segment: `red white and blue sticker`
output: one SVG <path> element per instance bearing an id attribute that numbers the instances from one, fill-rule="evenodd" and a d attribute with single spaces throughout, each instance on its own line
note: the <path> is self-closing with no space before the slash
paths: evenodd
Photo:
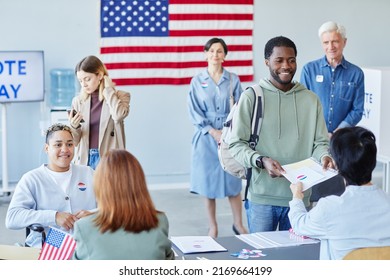
<path id="1" fill-rule="evenodd" d="M 307 175 L 301 174 L 303 175 L 298 175 L 297 178 L 298 180 L 303 181 L 307 178 Z"/>
<path id="2" fill-rule="evenodd" d="M 78 186 L 79 190 L 81 191 L 85 191 L 86 189 L 86 185 L 84 183 L 80 182 L 79 181 Z"/>

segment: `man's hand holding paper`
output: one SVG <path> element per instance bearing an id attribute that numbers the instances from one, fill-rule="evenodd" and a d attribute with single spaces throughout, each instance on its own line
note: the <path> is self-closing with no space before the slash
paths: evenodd
<path id="1" fill-rule="evenodd" d="M 325 170 L 331 169 L 335 169 L 335 165 L 334 164 L 333 159 L 328 156 L 324 156 L 321 160 L 324 171 Z"/>
<path id="2" fill-rule="evenodd" d="M 281 166 L 286 172 L 282 174 L 292 183 L 295 184 L 298 182 L 301 182 L 303 186 L 303 192 L 310 188 L 314 185 L 329 179 L 338 174 L 333 168 L 333 160 L 329 157 L 324 157 L 322 160 L 322 164 L 319 163 L 312 158 L 310 158 L 294 163 Z"/>

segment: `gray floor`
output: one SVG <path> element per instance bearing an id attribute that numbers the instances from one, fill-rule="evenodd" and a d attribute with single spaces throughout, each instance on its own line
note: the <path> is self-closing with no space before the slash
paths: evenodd
<path id="1" fill-rule="evenodd" d="M 165 184 L 164 189 L 158 189 L 158 186 L 151 186 L 150 192 L 157 208 L 167 214 L 170 225 L 170 236 L 199 235 L 207 235 L 208 228 L 204 202 L 202 198 L 196 195 L 189 193 L 187 184 L 176 184 L 171 188 Z M 23 242 L 24 238 L 24 230 L 9 230 L 5 228 L 4 222 L 5 216 L 11 196 L 2 196 L 0 199 L 0 244 L 7 244 L 12 245 L 18 242 Z M 227 199 L 217 200 L 217 218 L 219 226 L 219 236 L 226 236 L 233 235 L 232 228 L 232 217 L 229 203 Z M 382 187 L 382 166 L 379 162 L 375 172 L 374 170 L 373 182 Z M 243 218 L 246 226 L 246 220 L 244 210 L 243 213 Z"/>

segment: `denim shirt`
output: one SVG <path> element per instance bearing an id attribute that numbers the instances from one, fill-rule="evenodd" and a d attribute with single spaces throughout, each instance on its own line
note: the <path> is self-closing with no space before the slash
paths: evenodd
<path id="1" fill-rule="evenodd" d="M 205 134 L 212 128 L 221 130 L 226 119 L 230 111 L 230 104 L 229 102 L 231 93 L 234 97 L 234 101 L 238 102 L 242 89 L 239 78 L 236 74 L 228 72 L 226 69 L 223 69 L 223 74 L 217 85 L 210 76 L 206 68 L 192 79 L 190 85 L 190 91 L 187 100 L 189 111 L 190 119 L 194 126 Z"/>
<path id="2" fill-rule="evenodd" d="M 364 107 L 364 98 L 365 94 L 364 87 L 364 75 L 362 70 L 357 66 L 346 61 L 344 57 L 339 65 L 334 69 L 329 65 L 325 55 L 323 58 L 307 63 L 302 70 L 300 82 L 306 86 L 310 90 L 316 93 L 319 97 L 323 107 L 325 121 L 329 132 L 333 133 L 335 129 L 344 127 L 355 126 L 362 118 Z"/>

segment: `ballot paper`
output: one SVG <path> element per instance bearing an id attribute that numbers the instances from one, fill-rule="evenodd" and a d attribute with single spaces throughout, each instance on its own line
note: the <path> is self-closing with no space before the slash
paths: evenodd
<path id="1" fill-rule="evenodd" d="M 188 253 L 211 252 L 223 251 L 227 251 L 227 249 L 222 246 L 211 237 L 209 236 L 175 236 L 177 237 L 172 237 L 170 238 L 173 244 L 185 254 Z"/>
<path id="2" fill-rule="evenodd" d="M 272 231 L 268 232 L 259 232 L 248 234 L 235 235 L 236 237 L 244 242 L 257 249 L 273 248 L 282 247 L 297 246 L 307 244 L 314 244 L 320 242 L 319 240 L 297 235 L 291 231 Z"/>
<path id="3" fill-rule="evenodd" d="M 295 163 L 284 165 L 281 167 L 287 172 L 282 175 L 292 183 L 302 182 L 303 186 L 303 191 L 304 191 L 319 183 L 327 180 L 337 175 L 337 171 L 333 169 L 323 170 L 322 165 L 313 158 L 309 158 Z"/>

